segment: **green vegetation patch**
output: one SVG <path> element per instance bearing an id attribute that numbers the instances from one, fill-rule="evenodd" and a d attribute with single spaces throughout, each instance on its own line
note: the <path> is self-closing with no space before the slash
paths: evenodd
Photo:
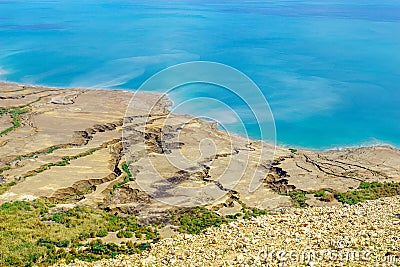
<path id="1" fill-rule="evenodd" d="M 4 114 L 8 113 L 10 114 L 12 118 L 12 123 L 14 125 L 0 132 L 0 136 L 2 136 L 20 127 L 21 127 L 21 115 L 28 112 L 29 110 L 29 106 L 34 103 L 35 103 L 39 101 L 44 97 L 39 97 L 39 98 L 31 102 L 24 105 L 22 105 L 18 107 L 7 109 L 3 107 L 0 108 L 0 116 L 4 115 Z M 21 90 L 15 90 L 17 91 L 21 91 L 26 89 L 19 89 Z"/>
<path id="2" fill-rule="evenodd" d="M 247 219 L 261 215 L 267 214 L 267 211 L 260 209 L 252 207 L 248 207 L 240 201 L 237 202 L 242 205 L 242 211 L 235 214 L 223 216 L 213 211 L 211 211 L 204 207 L 185 208 L 181 208 L 177 210 L 170 212 L 170 223 L 179 226 L 178 231 L 191 234 L 199 234 L 205 229 L 213 226 L 218 227 L 223 224 L 236 220 L 240 218 Z"/>
<path id="3" fill-rule="evenodd" d="M 4 166 L 5 167 L 0 168 L 0 174 L 5 171 L 11 169 L 11 164 L 8 164 Z"/>
<path id="4" fill-rule="evenodd" d="M 227 218 L 231 220 L 237 220 L 237 219 L 242 217 L 243 215 L 243 214 L 239 212 L 235 214 L 232 214 L 226 215 L 226 219 Z"/>
<path id="5" fill-rule="evenodd" d="M 149 247 L 151 242 L 155 242 L 160 238 L 156 226 L 139 224 L 135 216 L 122 217 L 99 210 L 94 210 L 87 207 L 79 206 L 66 210 L 56 209 L 54 204 L 48 203 L 43 200 L 36 200 L 32 202 L 19 201 L 11 203 L 6 203 L 0 206 L 0 266 L 47 266 L 57 263 L 62 259 L 68 263 L 75 259 L 87 261 L 93 261 L 105 258 L 112 258 L 119 254 L 128 254 L 137 253 Z M 247 207 L 243 205 L 242 212 L 228 216 L 222 216 L 203 207 L 198 207 L 187 209 L 182 208 L 171 212 L 168 220 L 173 224 L 179 226 L 179 231 L 192 234 L 199 234 L 205 229 L 212 226 L 217 226 L 241 218 L 246 218 L 266 214 L 266 211 Z M 120 246 L 113 243 L 104 243 L 99 239 L 106 236 L 111 232 L 116 233 L 118 238 L 134 238 L 126 242 L 122 242 Z M 141 242 L 133 242 L 135 238 Z M 86 241 L 91 238 L 90 242 Z"/>
<path id="6" fill-rule="evenodd" d="M 127 183 L 132 180 L 133 175 L 132 174 L 129 169 L 129 165 L 125 163 L 122 166 L 123 171 L 126 173 L 126 176 L 123 181 L 122 181 L 118 183 L 113 185 L 113 191 L 110 192 L 111 194 L 119 187 Z"/>
<path id="7" fill-rule="evenodd" d="M 290 196 L 292 201 L 293 205 L 298 208 L 302 208 L 307 206 L 306 202 L 307 198 L 306 199 L 306 194 L 308 194 L 308 192 L 303 191 L 300 191 L 296 192 L 292 192 L 284 195 Z"/>
<path id="8" fill-rule="evenodd" d="M 12 109 L 5 111 L 4 110 L 1 112 L 7 112 L 11 115 L 12 119 L 12 126 L 0 132 L 0 136 L 2 136 L 17 128 L 21 127 L 21 115 L 28 112 L 28 109 L 12 108 L 14 109 Z"/>
<path id="9" fill-rule="evenodd" d="M 356 190 L 349 191 L 344 193 L 335 193 L 335 197 L 338 201 L 352 205 L 364 201 L 369 200 L 373 200 L 384 197 L 389 197 L 397 195 L 400 195 L 400 183 L 390 182 L 381 183 L 377 182 L 362 182 Z"/>
<path id="10" fill-rule="evenodd" d="M 322 189 L 314 192 L 313 191 L 314 196 L 318 198 L 323 197 L 326 195 L 326 190 Z"/>
<path id="11" fill-rule="evenodd" d="M 1 107 L 0 110 L 0 116 L 1 116 L 7 113 L 9 111 L 5 108 Z"/>
<path id="12" fill-rule="evenodd" d="M 53 146 L 55 147 L 50 147 L 47 151 L 47 152 L 45 153 L 50 154 L 57 150 L 61 148 L 60 146 Z"/>
<path id="13" fill-rule="evenodd" d="M 400 183 L 392 182 L 387 182 L 383 183 L 377 182 L 362 182 L 357 189 L 353 190 L 343 193 L 336 192 L 331 189 L 323 189 L 316 191 L 312 191 L 308 192 L 304 191 L 299 191 L 286 194 L 284 195 L 290 196 L 295 207 L 302 208 L 307 206 L 306 201 L 306 194 L 312 194 L 318 199 L 322 201 L 331 201 L 335 198 L 340 202 L 352 205 L 361 202 L 368 200 L 373 200 L 384 197 L 389 197 L 393 196 L 400 195 Z M 327 192 L 333 193 L 328 195 Z"/>
<path id="14" fill-rule="evenodd" d="M 0 185 L 0 195 L 7 191 L 10 187 L 15 185 L 17 182 L 15 181 L 14 181 Z"/>
<path id="15" fill-rule="evenodd" d="M 241 210 L 243 214 L 242 218 L 244 219 L 248 219 L 252 217 L 256 217 L 258 216 L 267 214 L 267 211 L 265 210 L 259 209 L 255 207 L 249 207 L 246 205 L 241 201 L 238 203 L 242 205 L 242 209 Z M 234 219 L 241 217 L 238 215 L 241 213 L 237 213 L 233 218 Z M 231 214 L 230 218 L 232 216 Z"/>
<path id="16" fill-rule="evenodd" d="M 158 232 L 150 227 L 139 225 L 135 217 L 129 216 L 124 218 L 104 212 L 83 207 L 76 207 L 64 212 L 49 213 L 50 205 L 41 200 L 37 200 L 33 202 L 18 201 L 13 203 L 6 203 L 0 206 L 0 266 L 31 266 L 35 265 L 44 266 L 56 263 L 62 258 L 69 262 L 74 259 L 79 259 L 89 261 L 97 260 L 103 258 L 110 258 L 122 253 L 126 254 L 140 252 L 144 245 L 130 242 L 121 245 L 111 244 L 103 244 L 100 239 L 89 243 L 81 243 L 89 238 L 104 237 L 110 232 L 122 231 L 141 234 L 148 233 L 149 238 L 158 238 Z"/>
<path id="17" fill-rule="evenodd" d="M 205 229 L 209 227 L 214 226 L 218 227 L 222 224 L 228 222 L 228 219 L 220 215 L 215 212 L 209 210 L 204 207 L 196 207 L 192 208 L 186 209 L 181 208 L 171 213 L 170 220 L 171 218 L 172 224 L 179 225 L 179 231 L 191 234 L 199 234 Z"/>
<path id="18" fill-rule="evenodd" d="M 131 179 L 132 178 L 132 174 L 129 169 L 129 165 L 125 163 L 122 165 L 123 172 L 124 171 L 126 174 L 128 179 Z"/>

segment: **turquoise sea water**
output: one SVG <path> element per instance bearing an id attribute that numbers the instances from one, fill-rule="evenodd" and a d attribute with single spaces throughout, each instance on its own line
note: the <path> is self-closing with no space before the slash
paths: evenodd
<path id="1" fill-rule="evenodd" d="M 0 80 L 50 86 L 73 87 L 137 88 L 150 76 L 168 66 L 193 60 L 214 61 L 229 65 L 243 72 L 256 82 L 269 102 L 276 122 L 278 143 L 317 149 L 385 143 L 400 147 L 400 0 L 382 0 L 256 1 L 199 1 L 195 0 L 177 1 L 69 1 L 55 0 L 29 1 L 1 0 L 0 5 Z M 180 94 L 172 96 L 175 101 L 193 96 L 196 89 L 187 88 Z M 257 129 L 251 121 L 245 122 L 250 137 L 259 138 Z M 224 98 L 224 91 L 211 90 L 213 99 Z M 194 109 L 205 109 L 200 106 L 193 105 L 179 111 L 196 113 Z M 227 117 L 225 123 L 232 130 L 242 131 Z M 235 102 L 230 100 L 229 105 L 235 108 Z"/>

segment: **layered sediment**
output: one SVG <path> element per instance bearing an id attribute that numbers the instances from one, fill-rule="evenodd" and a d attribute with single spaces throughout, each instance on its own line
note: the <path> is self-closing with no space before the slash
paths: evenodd
<path id="1" fill-rule="evenodd" d="M 128 105 L 134 93 L 126 91 L 46 88 L 3 83 L 0 87 L 1 92 L 0 105 L 3 111 L 1 118 L 4 122 L 0 140 L 1 184 L 15 183 L 0 195 L 1 202 L 42 197 L 55 201 L 72 200 L 77 204 L 121 210 L 140 206 L 139 213 L 144 213 L 154 208 L 154 213 L 169 207 L 149 198 L 127 196 L 121 192 L 136 192 L 139 196 L 142 188 L 136 181 L 145 181 L 156 173 L 169 182 L 187 187 L 208 184 L 217 196 L 220 192 L 230 192 L 214 203 L 222 208 L 240 199 L 247 206 L 270 210 L 291 206 L 290 197 L 282 195 L 295 191 L 313 191 L 323 189 L 332 189 L 338 192 L 345 192 L 358 186 L 362 181 L 400 182 L 400 151 L 390 147 L 365 147 L 321 152 L 278 147 L 232 135 L 217 129 L 213 124 L 188 116 L 168 113 L 168 101 L 160 95 L 148 93 L 137 93 L 134 99 L 139 105 Z M 124 180 L 127 175 L 120 167 L 128 161 L 134 175 L 120 189 L 119 197 L 110 197 L 110 192 L 116 184 Z M 147 185 L 155 192 L 146 192 L 153 196 L 159 194 L 168 198 L 168 187 Z M 187 160 L 180 166 L 169 161 L 176 154 Z M 151 114 L 144 113 L 142 107 L 152 105 Z M 125 136 L 122 140 L 123 125 L 125 125 Z M 251 190 L 252 182 L 256 184 L 255 190 Z"/>

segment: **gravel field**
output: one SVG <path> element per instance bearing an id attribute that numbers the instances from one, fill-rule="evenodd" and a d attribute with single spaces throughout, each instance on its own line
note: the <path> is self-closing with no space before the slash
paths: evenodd
<path id="1" fill-rule="evenodd" d="M 277 213 L 258 217 L 250 220 L 240 220 L 224 225 L 219 228 L 209 228 L 199 235 L 181 234 L 173 238 L 162 240 L 141 254 L 119 256 L 114 259 L 91 263 L 77 261 L 69 265 L 62 264 L 57 266 L 183 266 L 400 266 L 400 196 L 389 198 L 384 198 L 373 201 L 368 201 L 351 206 L 347 205 L 336 207 L 317 207 L 301 209 L 287 209 Z"/>

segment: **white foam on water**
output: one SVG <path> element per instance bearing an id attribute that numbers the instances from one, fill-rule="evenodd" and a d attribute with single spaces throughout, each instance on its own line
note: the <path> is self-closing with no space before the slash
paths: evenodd
<path id="1" fill-rule="evenodd" d="M 5 75 L 9 74 L 9 71 L 4 70 L 1 66 L 0 68 L 0 77 L 1 75 Z"/>

